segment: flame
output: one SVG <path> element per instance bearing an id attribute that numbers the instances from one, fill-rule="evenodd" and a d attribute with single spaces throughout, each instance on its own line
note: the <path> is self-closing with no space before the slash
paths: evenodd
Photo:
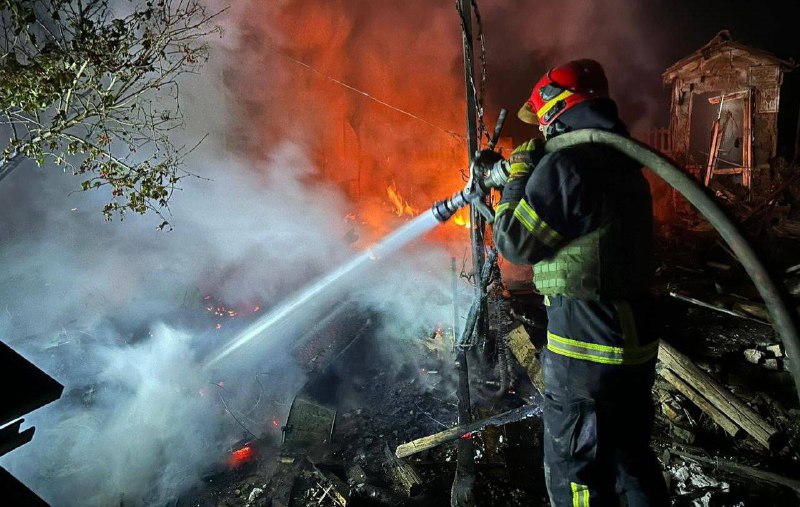
<path id="1" fill-rule="evenodd" d="M 410 216 L 414 216 L 418 214 L 418 210 L 409 204 L 407 200 L 402 197 L 397 189 L 395 182 L 393 181 L 387 188 L 387 195 L 394 209 L 394 212 L 399 218 L 405 215 Z"/>
<path id="2" fill-rule="evenodd" d="M 459 210 L 456 214 L 452 219 L 452 223 L 460 227 L 463 227 L 469 229 L 471 224 L 468 208 L 463 209 Z"/>

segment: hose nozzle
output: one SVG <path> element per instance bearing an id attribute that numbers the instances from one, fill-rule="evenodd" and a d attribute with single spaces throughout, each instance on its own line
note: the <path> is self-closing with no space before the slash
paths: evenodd
<path id="1" fill-rule="evenodd" d="M 461 190 L 449 198 L 438 201 L 434 203 L 431 209 L 434 216 L 438 221 L 443 223 L 450 219 L 458 210 L 469 204 L 465 191 Z"/>
<path id="2" fill-rule="evenodd" d="M 473 205 L 488 223 L 492 223 L 494 219 L 494 213 L 482 200 L 483 193 L 478 192 L 471 194 L 465 189 L 455 194 L 451 197 L 434 203 L 431 210 L 434 216 L 439 222 L 443 223 L 450 219 L 458 210 L 468 205 Z"/>

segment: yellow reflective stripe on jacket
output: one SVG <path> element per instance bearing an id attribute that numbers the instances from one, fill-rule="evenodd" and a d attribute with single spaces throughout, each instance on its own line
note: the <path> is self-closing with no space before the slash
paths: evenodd
<path id="1" fill-rule="evenodd" d="M 546 103 L 536 112 L 537 117 L 541 120 L 558 102 L 565 99 L 574 93 L 570 91 L 566 90 Z"/>
<path id="2" fill-rule="evenodd" d="M 527 230 L 533 234 L 536 238 L 549 247 L 555 249 L 562 244 L 562 236 L 551 228 L 523 198 L 514 211 L 514 215 L 523 225 Z"/>
<path id="3" fill-rule="evenodd" d="M 640 364 L 655 358 L 658 351 L 658 340 L 643 347 L 617 347 L 576 340 L 560 336 L 548 331 L 547 333 L 548 341 L 547 347 L 551 352 L 576 359 L 585 360 L 603 364 L 621 365 Z"/>
<path id="4" fill-rule="evenodd" d="M 495 220 L 499 219 L 500 215 L 510 209 L 512 210 L 516 208 L 517 202 L 504 202 L 499 204 L 495 209 Z"/>
<path id="5" fill-rule="evenodd" d="M 589 491 L 588 486 L 571 482 L 572 496 L 573 503 L 573 507 L 589 507 Z"/>

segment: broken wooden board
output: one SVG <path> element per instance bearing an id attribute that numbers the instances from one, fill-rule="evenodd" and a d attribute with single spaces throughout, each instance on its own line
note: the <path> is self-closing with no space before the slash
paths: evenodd
<path id="1" fill-rule="evenodd" d="M 457 440 L 471 433 L 480 431 L 488 427 L 504 425 L 541 415 L 541 407 L 534 405 L 527 405 L 481 420 L 456 426 L 438 433 L 430 435 L 399 445 L 394 454 L 400 459 L 438 446 L 445 443 Z"/>
<path id="2" fill-rule="evenodd" d="M 531 381 L 540 394 L 544 394 L 544 384 L 542 372 L 542 366 L 536 355 L 536 349 L 528 333 L 522 324 L 511 331 L 507 336 L 507 344 L 516 359 L 525 369 Z"/>
<path id="3" fill-rule="evenodd" d="M 398 489 L 402 491 L 406 496 L 411 497 L 417 496 L 423 492 L 424 488 L 423 482 L 414 467 L 395 456 L 391 451 L 387 445 L 385 448 L 385 464 L 390 476 Z"/>
<path id="4" fill-rule="evenodd" d="M 659 348 L 658 359 L 670 370 L 708 403 L 698 407 L 702 409 L 710 404 L 716 409 L 711 412 L 707 412 L 716 422 L 717 412 L 721 412 L 728 419 L 740 427 L 767 449 L 772 449 L 777 443 L 779 432 L 731 392 L 698 367 L 686 356 L 667 343 L 662 341 Z M 665 370 L 661 370 L 661 376 L 665 375 Z"/>
<path id="5" fill-rule="evenodd" d="M 724 429 L 729 435 L 736 437 L 740 435 L 743 430 L 737 424 L 707 400 L 691 386 L 669 369 L 663 368 L 659 372 L 664 379 L 666 380 L 704 412 L 710 416 L 714 422 Z"/>

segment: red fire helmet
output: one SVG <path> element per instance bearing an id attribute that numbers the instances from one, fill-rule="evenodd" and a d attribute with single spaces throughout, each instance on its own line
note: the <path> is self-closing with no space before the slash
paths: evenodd
<path id="1" fill-rule="evenodd" d="M 531 96 L 519 111 L 518 115 L 521 120 L 530 124 L 549 125 L 567 110 L 580 103 L 596 99 L 609 97 L 608 82 L 603 68 L 597 61 L 589 59 L 581 59 L 572 61 L 549 70 L 535 85 Z"/>

